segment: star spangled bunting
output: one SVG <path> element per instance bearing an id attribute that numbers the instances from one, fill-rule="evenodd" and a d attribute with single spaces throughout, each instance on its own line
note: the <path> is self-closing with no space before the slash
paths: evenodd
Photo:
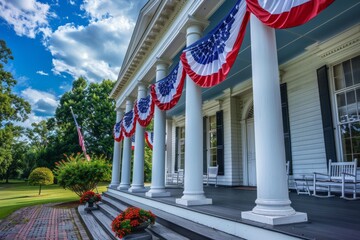
<path id="1" fill-rule="evenodd" d="M 332 3 L 335 1 L 333 0 L 291 0 L 293 1 L 285 0 L 278 0 L 274 1 L 264 0 L 246 0 L 248 10 L 252 13 L 261 21 L 268 26 L 275 28 L 288 28 L 297 26 L 303 24 L 307 22 L 313 18 Z"/>
<path id="2" fill-rule="evenodd" d="M 150 149 L 153 149 L 153 143 L 154 133 L 149 131 L 145 131 L 145 140 Z"/>
<path id="3" fill-rule="evenodd" d="M 159 108 L 159 109 L 164 111 L 173 108 L 178 102 L 181 96 L 184 84 L 185 74 L 181 61 L 171 72 L 168 76 L 152 85 L 151 88 L 151 94 L 154 102 Z"/>
<path id="4" fill-rule="evenodd" d="M 250 13 L 246 10 L 246 4 L 245 0 L 239 0 L 227 16 L 207 35 L 185 49 L 180 58 L 186 72 L 196 84 L 202 87 L 212 87 L 224 81 L 231 68 L 235 61 L 241 46 L 245 34 L 246 26 L 249 20 Z"/>
<path id="5" fill-rule="evenodd" d="M 135 135 L 131 136 L 131 149 L 134 150 L 135 148 Z"/>
<path id="6" fill-rule="evenodd" d="M 115 124 L 114 127 L 114 140 L 118 142 L 121 142 L 123 139 L 123 134 L 121 126 L 122 122 L 122 119 L 121 121 Z"/>
<path id="7" fill-rule="evenodd" d="M 133 110 L 130 111 L 124 114 L 124 116 L 122 120 L 122 129 L 123 133 L 126 137 L 130 137 L 134 134 L 136 127 L 136 116 Z"/>
<path id="8" fill-rule="evenodd" d="M 134 107 L 134 109 L 136 116 L 137 120 L 142 127 L 144 127 L 148 126 L 151 121 L 153 117 L 154 111 L 154 103 L 153 103 L 151 95 L 148 95 L 148 96 L 137 101 Z"/>

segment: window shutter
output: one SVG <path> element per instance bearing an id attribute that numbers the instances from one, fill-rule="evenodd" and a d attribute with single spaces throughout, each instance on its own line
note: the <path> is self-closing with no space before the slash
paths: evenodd
<path id="1" fill-rule="evenodd" d="M 290 128 L 289 113 L 288 100 L 287 91 L 287 87 L 286 83 L 280 84 L 281 102 L 282 109 L 283 127 L 284 136 L 285 150 L 286 162 L 289 161 L 289 174 L 292 175 L 292 160 L 291 139 Z"/>
<path id="2" fill-rule="evenodd" d="M 325 65 L 317 70 L 318 85 L 320 101 L 321 112 L 323 127 L 323 131 L 325 147 L 326 157 L 326 163 L 328 159 L 332 159 L 332 161 L 337 161 L 335 145 L 335 139 L 333 125 L 332 113 L 331 109 L 330 96 L 329 85 L 327 71 L 327 66 Z"/>
<path id="3" fill-rule="evenodd" d="M 175 169 L 174 169 L 176 173 L 178 170 L 178 160 L 179 148 L 178 150 L 179 146 L 179 127 L 176 127 L 175 132 Z"/>
<path id="4" fill-rule="evenodd" d="M 206 115 L 204 118 L 203 116 L 203 174 L 207 174 L 207 164 L 208 166 L 207 161 L 207 132 L 206 128 L 207 124 L 206 125 L 207 119 Z"/>
<path id="5" fill-rule="evenodd" d="M 224 175 L 224 137 L 223 114 L 223 110 L 216 112 L 216 122 L 217 128 L 216 132 L 217 140 L 217 164 L 219 165 L 218 174 L 219 175 Z"/>

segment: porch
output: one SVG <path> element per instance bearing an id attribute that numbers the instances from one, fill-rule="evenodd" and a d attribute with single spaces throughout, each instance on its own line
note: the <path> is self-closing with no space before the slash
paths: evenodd
<path id="1" fill-rule="evenodd" d="M 186 207 L 175 203 L 176 199 L 182 196 L 183 188 L 167 188 L 167 191 L 171 192 L 171 197 L 155 198 L 147 198 L 144 193 L 130 193 L 126 191 L 121 191 L 109 188 L 107 193 L 117 197 L 128 204 L 151 209 L 156 213 L 156 210 L 162 210 L 170 213 L 174 210 L 179 216 L 181 211 L 186 211 L 190 210 L 197 214 L 192 214 L 191 219 L 205 225 L 208 223 L 218 225 L 224 224 L 229 229 L 238 233 L 242 237 L 252 239 L 259 239 L 262 235 L 270 239 L 272 235 L 277 239 L 289 239 L 293 237 L 303 239 L 359 239 L 360 235 L 360 202 L 341 199 L 337 196 L 332 198 L 321 198 L 305 195 L 298 195 L 293 191 L 288 194 L 292 203 L 292 207 L 298 211 L 307 213 L 309 221 L 305 223 L 272 226 L 241 219 L 241 212 L 250 210 L 255 206 L 254 202 L 256 198 L 256 190 L 252 189 L 237 187 L 222 187 L 204 186 L 205 196 L 213 200 L 213 205 L 207 205 Z M 197 221 L 197 215 L 203 215 L 199 219 L 204 222 Z M 241 231 L 245 232 L 249 235 L 243 235 Z M 215 216 L 218 220 L 213 221 Z"/>

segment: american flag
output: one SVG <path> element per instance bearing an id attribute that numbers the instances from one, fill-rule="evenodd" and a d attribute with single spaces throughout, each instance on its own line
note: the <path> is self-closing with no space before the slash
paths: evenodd
<path id="1" fill-rule="evenodd" d="M 246 9 L 246 0 L 239 0 L 227 16 L 208 34 L 196 42 L 186 48 L 183 52 L 180 58 L 185 71 L 196 84 L 202 87 L 212 87 L 224 81 L 236 59 L 244 37 L 247 24 L 249 20 L 250 13 Z"/>
<path id="2" fill-rule="evenodd" d="M 136 125 L 136 115 L 134 112 L 134 110 L 130 110 L 129 112 L 125 113 L 123 118 L 122 121 L 122 129 L 123 133 L 126 137 L 130 137 L 135 133 Z"/>
<path id="3" fill-rule="evenodd" d="M 275 1 L 265 0 L 246 0 L 248 10 L 252 13 L 261 21 L 265 24 L 271 27 L 280 29 L 294 27 L 303 24 L 307 22 L 313 18 L 332 3 L 335 1 L 333 0 L 291 0 L 293 1 L 285 0 L 279 0 Z"/>
<path id="4" fill-rule="evenodd" d="M 149 131 L 145 131 L 145 140 L 150 149 L 153 149 L 153 145 L 154 133 Z"/>
<path id="5" fill-rule="evenodd" d="M 72 107 L 70 107 L 71 113 L 73 117 L 77 130 L 78 136 L 79 144 L 84 154 L 84 155 L 88 161 L 90 160 L 90 156 L 88 154 L 87 156 L 86 149 L 84 139 L 84 138 L 81 131 L 81 127 L 78 125 L 75 114 L 73 112 Z"/>
<path id="6" fill-rule="evenodd" d="M 115 124 L 114 127 L 114 137 L 115 141 L 119 142 L 123 140 L 123 133 L 121 128 L 122 120 L 121 121 Z"/>
<path id="7" fill-rule="evenodd" d="M 148 95 L 147 97 L 139 99 L 136 103 L 134 107 L 134 109 L 136 116 L 137 120 L 142 127 L 145 127 L 149 125 L 153 117 L 154 111 L 154 103 L 153 103 L 151 95 Z"/>
<path id="8" fill-rule="evenodd" d="M 175 106 L 178 102 L 182 94 L 184 84 L 185 76 L 186 76 L 182 65 L 180 61 L 174 68 L 168 76 L 152 85 L 151 88 L 151 94 L 154 102 L 158 107 L 162 111 L 169 110 Z"/>

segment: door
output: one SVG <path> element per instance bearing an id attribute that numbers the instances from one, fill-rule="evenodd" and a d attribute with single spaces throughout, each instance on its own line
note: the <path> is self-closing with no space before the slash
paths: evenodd
<path id="1" fill-rule="evenodd" d="M 255 145 L 254 125 L 254 120 L 253 118 L 251 119 L 247 119 L 247 151 L 248 171 L 248 180 L 249 186 L 256 186 L 256 164 Z"/>

